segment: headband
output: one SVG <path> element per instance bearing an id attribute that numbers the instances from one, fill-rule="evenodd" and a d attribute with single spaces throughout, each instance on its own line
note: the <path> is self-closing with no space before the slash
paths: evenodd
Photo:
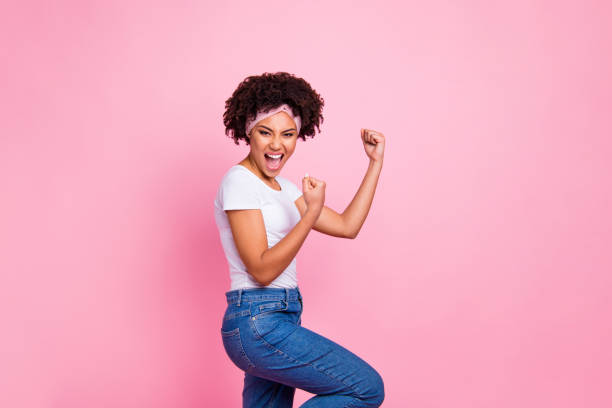
<path id="1" fill-rule="evenodd" d="M 301 120 L 300 116 L 294 115 L 291 108 L 287 104 L 283 104 L 278 107 L 268 111 L 259 110 L 255 118 L 251 120 L 247 120 L 246 125 L 246 133 L 248 138 L 249 133 L 254 126 L 260 121 L 281 111 L 285 111 L 295 122 L 298 134 L 300 130 L 301 124 Z"/>

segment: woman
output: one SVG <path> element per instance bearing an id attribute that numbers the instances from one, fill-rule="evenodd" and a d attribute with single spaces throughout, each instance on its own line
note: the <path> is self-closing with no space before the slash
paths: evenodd
<path id="1" fill-rule="evenodd" d="M 311 229 L 337 237 L 348 238 L 356 237 L 368 213 L 382 166 L 385 139 L 382 133 L 366 129 L 361 129 L 361 137 L 369 162 L 367 172 L 352 202 L 341 214 L 324 205 L 325 182 L 307 174 L 302 180 L 302 194 L 295 184 L 278 174 L 294 151 L 298 138 L 313 137 L 323 119 L 322 112 L 324 101 L 305 80 L 283 72 L 247 77 L 226 102 L 224 117 L 226 136 L 230 134 L 236 144 L 243 139 L 250 147 L 249 155 L 226 172 L 220 184 L 215 202 L 215 217 L 230 271 L 231 288 L 226 294 L 228 305 L 222 322 L 221 333 L 225 350 L 234 364 L 244 371 L 243 407 L 292 407 L 296 387 L 317 394 L 301 407 L 380 407 L 384 398 L 383 380 L 377 371 L 355 354 L 329 339 L 301 326 L 302 298 L 297 282 L 295 257 Z"/>

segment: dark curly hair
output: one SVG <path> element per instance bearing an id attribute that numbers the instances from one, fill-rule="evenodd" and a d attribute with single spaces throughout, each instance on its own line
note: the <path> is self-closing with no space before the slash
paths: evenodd
<path id="1" fill-rule="evenodd" d="M 253 119 L 259 110 L 266 110 L 275 108 L 285 103 L 290 106 L 295 114 L 301 116 L 301 126 L 298 136 L 305 141 L 307 136 L 314 137 L 316 127 L 320 134 L 320 125 L 323 121 L 322 109 L 324 104 L 324 99 L 303 79 L 286 72 L 277 72 L 247 77 L 240 83 L 230 98 L 226 100 L 223 121 L 226 129 L 225 134 L 234 140 L 235 144 L 239 144 L 240 139 L 245 140 L 246 144 L 251 144 L 245 130 L 247 119 Z"/>

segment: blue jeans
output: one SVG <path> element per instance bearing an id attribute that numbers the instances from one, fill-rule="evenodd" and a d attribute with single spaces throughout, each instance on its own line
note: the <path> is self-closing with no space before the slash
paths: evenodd
<path id="1" fill-rule="evenodd" d="M 245 373 L 242 400 L 242 408 L 291 408 L 296 387 L 316 395 L 304 403 L 300 408 L 337 407 L 380 407 L 384 398 L 384 387 L 382 378 L 376 370 L 355 354 L 329 339 L 301 326 L 302 296 L 297 288 L 256 288 L 240 289 L 226 292 L 228 305 L 223 318 L 221 334 L 225 350 L 231 361 Z"/>

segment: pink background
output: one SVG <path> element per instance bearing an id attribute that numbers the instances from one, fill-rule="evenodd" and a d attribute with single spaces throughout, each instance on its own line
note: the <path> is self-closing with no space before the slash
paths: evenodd
<path id="1" fill-rule="evenodd" d="M 385 407 L 608 407 L 612 405 L 612 297 L 612 178 L 612 85 L 611 8 L 608 2 L 554 1 L 373 2 L 367 1 L 306 2 L 80 1 L 3 3 L 1 11 L 0 140 L 0 407 L 238 407 L 244 374 L 225 356 L 219 332 L 229 278 L 213 215 L 213 200 L 221 176 L 249 152 L 245 145 L 236 146 L 223 132 L 224 102 L 243 78 L 265 72 L 288 71 L 306 79 L 325 98 L 323 132 L 299 146 L 281 174 L 298 184 L 304 171 L 327 182 L 327 205 L 341 212 L 352 198 L 368 165 L 358 132 L 361 127 L 382 131 L 387 139 L 385 162 L 371 212 L 356 240 L 335 239 L 312 231 L 298 256 L 298 274 L 305 304 L 302 324 L 349 348 L 374 366 L 385 378 Z M 298 389 L 295 406 L 313 396 Z"/>

